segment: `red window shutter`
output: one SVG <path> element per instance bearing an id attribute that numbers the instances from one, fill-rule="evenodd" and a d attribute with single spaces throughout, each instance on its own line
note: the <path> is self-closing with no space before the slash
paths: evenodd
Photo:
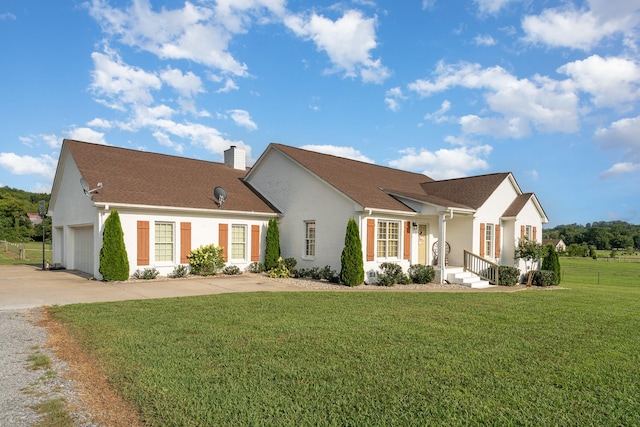
<path id="1" fill-rule="evenodd" d="M 373 261 L 375 257 L 375 219 L 367 219 L 367 237 L 366 260 L 368 261 Z"/>
<path id="2" fill-rule="evenodd" d="M 223 254 L 222 252 L 223 259 L 226 263 L 228 260 L 228 224 L 219 224 L 219 246 L 223 248 Z"/>
<path id="3" fill-rule="evenodd" d="M 144 265 L 149 265 L 149 248 L 150 244 L 149 233 L 149 221 L 137 221 L 137 265 L 141 266 Z"/>
<path id="4" fill-rule="evenodd" d="M 260 225 L 252 225 L 251 230 L 251 262 L 260 262 Z"/>
<path id="5" fill-rule="evenodd" d="M 524 240 L 525 234 L 525 226 L 523 225 L 521 225 L 521 231 L 520 236 L 521 240 Z"/>
<path id="6" fill-rule="evenodd" d="M 501 230 L 500 225 L 496 224 L 495 227 L 495 258 L 498 259 L 500 258 L 501 235 Z"/>
<path id="7" fill-rule="evenodd" d="M 180 242 L 181 240 L 180 249 L 180 262 L 184 264 L 188 263 L 189 261 L 187 257 L 191 251 L 191 222 L 180 222 Z"/>
<path id="8" fill-rule="evenodd" d="M 406 260 L 410 260 L 411 235 L 411 222 L 405 220 L 404 246 L 404 259 Z"/>
<path id="9" fill-rule="evenodd" d="M 533 227 L 533 241 L 537 241 L 537 228 L 535 227 Z"/>
<path id="10" fill-rule="evenodd" d="M 485 232 L 485 223 L 481 223 L 480 226 L 480 244 L 479 253 L 480 257 L 484 257 L 485 255 L 485 237 L 486 239 Z"/>

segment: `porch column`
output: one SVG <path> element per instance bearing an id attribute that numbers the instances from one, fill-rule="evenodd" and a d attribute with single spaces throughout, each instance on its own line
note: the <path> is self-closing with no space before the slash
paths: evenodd
<path id="1" fill-rule="evenodd" d="M 438 248 L 438 261 L 439 283 L 443 284 L 445 279 L 446 259 L 446 219 L 447 213 L 440 213 L 439 218 Z"/>

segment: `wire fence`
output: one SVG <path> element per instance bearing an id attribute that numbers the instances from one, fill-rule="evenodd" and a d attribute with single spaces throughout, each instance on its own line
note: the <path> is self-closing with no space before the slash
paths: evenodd
<path id="1" fill-rule="evenodd" d="M 562 285 L 569 284 L 621 285 L 640 285 L 640 259 L 636 258 L 621 259 L 613 258 L 598 258 L 598 260 L 585 260 L 581 262 L 563 262 L 561 258 L 561 267 Z"/>
<path id="2" fill-rule="evenodd" d="M 0 249 L 15 259 L 27 261 L 42 260 L 42 255 L 43 253 L 41 243 L 17 243 L 0 240 Z M 45 259 L 50 260 L 52 255 L 52 251 L 49 244 L 45 244 Z"/>

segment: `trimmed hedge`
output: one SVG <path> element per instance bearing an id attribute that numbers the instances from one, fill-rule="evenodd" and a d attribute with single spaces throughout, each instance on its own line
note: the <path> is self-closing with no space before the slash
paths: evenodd
<path id="1" fill-rule="evenodd" d="M 532 285 L 535 286 L 539 286 L 543 287 L 557 285 L 556 276 L 553 271 L 543 270 L 538 270 L 533 272 Z"/>
<path id="2" fill-rule="evenodd" d="M 513 286 L 519 283 L 520 275 L 520 271 L 517 267 L 503 266 L 499 266 L 498 273 L 499 277 L 499 281 L 498 285 L 503 286 Z"/>

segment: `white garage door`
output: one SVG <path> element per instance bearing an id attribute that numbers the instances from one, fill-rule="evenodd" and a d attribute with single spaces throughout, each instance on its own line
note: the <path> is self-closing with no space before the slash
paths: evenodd
<path id="1" fill-rule="evenodd" d="M 93 261 L 94 257 L 93 230 L 93 226 L 89 226 L 87 227 L 82 227 L 74 228 L 74 269 L 91 274 L 94 274 L 94 265 Z"/>

